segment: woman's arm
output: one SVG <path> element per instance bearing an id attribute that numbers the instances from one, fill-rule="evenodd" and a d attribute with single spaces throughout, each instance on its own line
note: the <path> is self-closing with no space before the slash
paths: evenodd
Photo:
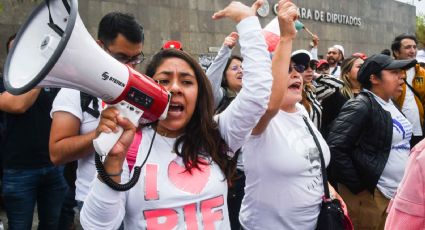
<path id="1" fill-rule="evenodd" d="M 213 93 L 214 97 L 214 102 L 215 108 L 217 108 L 224 95 L 224 93 L 221 87 L 221 84 L 226 64 L 228 60 L 231 55 L 232 49 L 236 44 L 238 38 L 238 34 L 236 32 L 232 32 L 230 35 L 225 38 L 223 45 L 219 51 L 217 55 L 210 66 L 206 72 L 206 74 L 212 86 Z"/>
<path id="2" fill-rule="evenodd" d="M 120 226 L 125 214 L 126 193 L 113 190 L 105 184 L 98 178 L 96 178 L 83 206 L 80 219 L 84 229 L 116 229 Z M 111 177 L 116 183 L 127 182 L 130 174 L 126 163 L 125 162 L 125 157 L 128 149 L 133 140 L 135 133 L 135 127 L 129 120 L 121 117 L 117 109 L 110 107 L 103 111 L 102 110 L 101 119 L 97 131 L 108 133 L 117 130 L 117 125 L 121 126 L 124 130 L 120 138 L 106 157 L 104 162 L 105 174 L 118 175 Z"/>
<path id="3" fill-rule="evenodd" d="M 127 196 L 127 192 L 121 192 L 113 190 L 103 183 L 98 177 L 93 182 L 89 193 L 84 202 L 84 204 L 80 214 L 80 220 L 81 224 L 84 229 L 97 229 L 114 230 L 119 228 L 125 216 L 125 207 Z M 129 169 L 124 164 L 123 172 L 121 177 L 122 181 L 128 181 L 129 177 Z"/>
<path id="4" fill-rule="evenodd" d="M 272 90 L 269 103 L 266 111 L 254 129 L 251 135 L 259 135 L 264 131 L 272 118 L 276 115 L 280 108 L 283 98 L 288 86 L 289 66 L 291 57 L 293 39 L 296 37 L 296 32 L 294 22 L 297 18 L 297 7 L 291 2 L 279 1 L 279 9 L 278 16 L 280 31 L 280 40 L 276 48 L 272 61 L 272 73 L 273 79 Z"/>
<path id="5" fill-rule="evenodd" d="M 258 19 L 255 15 L 256 10 L 260 5 L 260 1 L 256 1 L 251 9 L 239 2 L 232 2 L 228 7 L 214 15 L 213 18 L 218 18 L 227 16 L 237 22 L 237 29 L 239 36 L 239 41 L 241 48 L 241 53 L 244 59 L 243 64 L 244 68 L 243 87 L 231 104 L 223 112 L 218 115 L 218 122 L 220 131 L 223 138 L 232 150 L 235 151 L 241 147 L 259 120 L 266 110 L 270 95 L 272 82 L 271 69 L 271 62 L 270 58 L 260 24 Z"/>
<path id="6" fill-rule="evenodd" d="M 340 201 L 341 207 L 343 210 L 345 215 L 348 215 L 348 210 L 346 205 L 343 199 L 339 194 L 333 187 L 332 185 L 328 183 L 329 190 L 331 198 L 338 199 Z"/>

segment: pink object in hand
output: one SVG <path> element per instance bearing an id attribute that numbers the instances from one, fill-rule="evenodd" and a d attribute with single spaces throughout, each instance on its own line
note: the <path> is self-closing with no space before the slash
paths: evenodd
<path id="1" fill-rule="evenodd" d="M 133 168 L 136 160 L 138 151 L 142 138 L 142 134 L 141 129 L 138 129 L 136 132 L 134 139 L 128 150 L 126 157 L 130 173 Z"/>

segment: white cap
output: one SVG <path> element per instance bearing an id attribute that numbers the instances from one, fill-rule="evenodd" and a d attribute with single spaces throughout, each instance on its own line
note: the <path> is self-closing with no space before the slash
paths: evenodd
<path id="1" fill-rule="evenodd" d="M 300 49 L 302 50 L 297 50 L 292 53 L 291 56 L 291 60 L 295 62 L 297 64 L 301 64 L 308 68 L 309 64 L 310 61 L 312 56 L 310 52 L 306 50 Z"/>
<path id="2" fill-rule="evenodd" d="M 333 48 L 335 48 L 341 51 L 341 52 L 343 56 L 344 59 L 345 57 L 344 50 L 343 46 L 339 45 L 334 45 Z"/>

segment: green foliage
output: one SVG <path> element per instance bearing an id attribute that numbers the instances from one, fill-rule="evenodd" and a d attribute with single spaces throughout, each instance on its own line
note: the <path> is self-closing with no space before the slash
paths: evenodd
<path id="1" fill-rule="evenodd" d="M 416 36 L 418 40 L 418 43 L 423 47 L 425 47 L 425 16 L 423 15 L 419 15 L 417 16 L 416 17 Z"/>

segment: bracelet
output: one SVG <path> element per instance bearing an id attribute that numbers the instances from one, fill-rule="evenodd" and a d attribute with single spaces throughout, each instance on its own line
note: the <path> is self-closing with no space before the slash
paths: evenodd
<path id="1" fill-rule="evenodd" d="M 114 174 L 110 174 L 106 173 L 105 175 L 110 177 L 119 176 L 122 174 L 123 170 L 122 168 L 120 171 L 120 172 Z"/>

